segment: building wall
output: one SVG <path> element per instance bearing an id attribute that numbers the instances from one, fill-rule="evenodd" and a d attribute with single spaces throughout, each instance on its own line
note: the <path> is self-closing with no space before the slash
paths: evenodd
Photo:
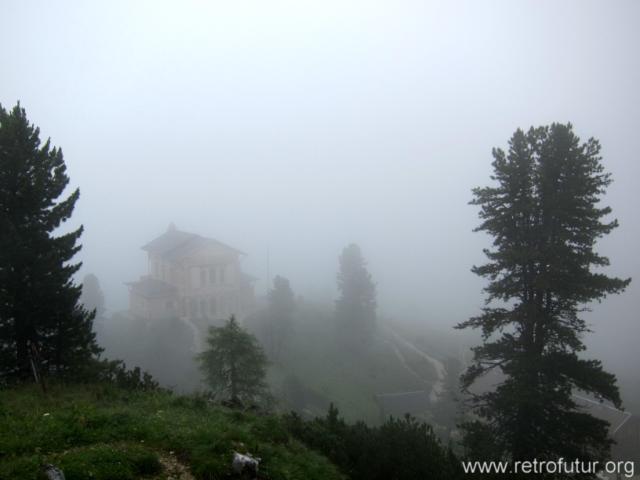
<path id="1" fill-rule="evenodd" d="M 130 311 L 135 315 L 142 318 L 148 319 L 165 318 L 177 315 L 177 311 L 176 299 L 156 298 L 148 298 L 132 293 L 130 295 Z"/>
<path id="2" fill-rule="evenodd" d="M 173 312 L 179 316 L 215 320 L 229 317 L 232 313 L 242 318 L 252 307 L 253 299 L 252 290 L 248 289 L 242 277 L 239 255 L 220 249 L 211 248 L 172 263 L 150 253 L 148 258 L 149 276 L 169 283 L 177 288 L 178 296 Z M 163 306 L 155 304 L 132 306 L 132 311 L 137 311 L 152 316 L 160 314 Z"/>

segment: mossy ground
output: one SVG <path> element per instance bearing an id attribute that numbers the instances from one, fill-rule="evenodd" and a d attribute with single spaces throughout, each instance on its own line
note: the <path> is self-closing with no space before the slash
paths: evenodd
<path id="1" fill-rule="evenodd" d="M 34 386 L 29 386 L 0 390 L 0 479 L 42 479 L 42 466 L 50 463 L 62 468 L 68 480 L 91 479 L 99 480 L 166 479 L 173 475 L 165 468 L 167 457 L 185 466 L 196 479 L 232 479 L 231 462 L 234 450 L 262 458 L 259 478 L 276 480 L 295 479 L 336 479 L 343 478 L 335 466 L 324 457 L 308 449 L 290 436 L 280 417 L 235 411 L 212 405 L 205 398 L 176 396 L 164 391 L 143 392 L 121 390 L 109 385 L 69 386 L 56 385 L 45 395 Z"/>

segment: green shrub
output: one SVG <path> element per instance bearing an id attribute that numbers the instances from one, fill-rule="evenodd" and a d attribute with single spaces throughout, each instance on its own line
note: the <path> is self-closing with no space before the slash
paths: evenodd
<path id="1" fill-rule="evenodd" d="M 39 456 L 35 455 L 31 455 L 27 456 L 12 456 L 0 459 L 0 479 L 40 480 L 44 478 L 41 468 L 41 460 Z"/>
<path id="2" fill-rule="evenodd" d="M 138 479 L 161 472 L 160 456 L 171 454 L 188 468 L 198 480 L 231 478 L 231 465 L 234 450 L 261 457 L 260 476 L 261 480 L 339 480 L 344 477 L 325 457 L 311 451 L 292 438 L 286 425 L 280 417 L 235 411 L 213 405 L 203 396 L 177 397 L 161 390 L 132 390 L 117 388 L 113 384 L 51 385 L 46 396 L 35 386 L 23 386 L 0 391 L 0 402 L 4 412 L 0 417 L 0 479 L 40 480 L 42 465 L 50 463 L 62 469 L 67 479 L 121 480 Z"/>
<path id="3" fill-rule="evenodd" d="M 288 443 L 290 436 L 285 424 L 280 418 L 272 416 L 260 418 L 254 425 L 251 432 L 260 438 L 266 439 L 275 444 L 284 444 Z"/>
<path id="4" fill-rule="evenodd" d="M 311 421 L 304 421 L 295 412 L 284 417 L 291 434 L 310 447 L 324 454 L 353 479 L 384 480 L 391 478 L 399 478 L 405 480 L 421 480 L 427 478 L 434 480 L 446 480 L 462 478 L 462 472 L 458 461 L 451 450 L 442 446 L 430 426 L 407 415 L 404 419 L 389 418 L 381 427 L 371 427 L 361 422 L 351 425 L 347 424 L 339 417 L 337 409 L 331 404 L 326 418 L 317 418 Z"/>
<path id="5" fill-rule="evenodd" d="M 66 480 L 84 480 L 88 478 L 98 480 L 134 480 L 142 475 L 152 475 L 160 472 L 162 468 L 157 455 L 153 451 L 137 445 L 123 445 L 119 446 L 105 445 L 94 445 L 68 451 L 60 455 L 56 464 L 64 471 Z"/>
<path id="6" fill-rule="evenodd" d="M 155 390 L 159 389 L 159 385 L 148 372 L 143 372 L 138 366 L 128 370 L 124 361 L 120 360 L 92 359 L 78 372 L 74 378 L 75 382 L 111 384 L 123 389 L 134 390 Z"/>

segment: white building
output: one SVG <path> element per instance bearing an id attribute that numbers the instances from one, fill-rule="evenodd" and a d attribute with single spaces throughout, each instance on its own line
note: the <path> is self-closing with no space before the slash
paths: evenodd
<path id="1" fill-rule="evenodd" d="M 130 311 L 135 316 L 147 319 L 174 317 L 193 320 L 202 325 L 210 324 L 217 320 L 228 319 L 232 313 L 241 321 L 255 306 L 253 278 L 242 272 L 240 262 L 244 253 L 219 241 L 178 230 L 171 224 L 166 232 L 142 247 L 148 254 L 148 273 L 138 281 L 129 283 Z"/>

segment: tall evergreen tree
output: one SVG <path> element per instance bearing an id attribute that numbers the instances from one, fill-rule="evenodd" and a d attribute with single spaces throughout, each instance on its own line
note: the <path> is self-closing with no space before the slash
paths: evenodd
<path id="1" fill-rule="evenodd" d="M 276 276 L 273 281 L 273 287 L 269 292 L 267 313 L 265 321 L 267 347 L 270 355 L 275 360 L 279 359 L 281 353 L 287 340 L 291 335 L 293 328 L 293 313 L 295 309 L 295 298 L 288 279 L 280 276 Z"/>
<path id="2" fill-rule="evenodd" d="M 85 276 L 82 282 L 82 293 L 80 299 L 80 301 L 89 312 L 95 310 L 96 314 L 96 318 L 102 318 L 105 312 L 105 301 L 103 292 L 101 288 L 99 280 L 95 274 L 90 273 Z"/>
<path id="3" fill-rule="evenodd" d="M 336 317 L 341 334 L 346 340 L 361 345 L 369 342 L 375 329 L 376 321 L 376 289 L 361 252 L 359 245 L 351 244 L 343 249 L 339 259 L 339 271 L 337 278 L 340 297 L 336 302 Z"/>
<path id="4" fill-rule="evenodd" d="M 82 246 L 76 244 L 82 233 L 82 228 L 54 237 L 53 232 L 70 218 L 79 195 L 78 188 L 65 198 L 60 199 L 69 182 L 61 149 L 51 147 L 48 139 L 41 147 L 38 129 L 28 122 L 25 111 L 18 104 L 9 113 L 0 106 L 0 376 L 23 377 L 30 375 L 33 365 L 38 364 L 41 370 L 63 375 L 83 366 L 88 359 L 99 352 L 92 329 L 93 315 L 78 304 L 82 289 L 72 279 L 81 264 L 71 262 Z"/>
<path id="5" fill-rule="evenodd" d="M 267 360 L 265 355 L 256 338 L 241 327 L 233 316 L 221 327 L 210 327 L 207 339 L 207 349 L 197 357 L 206 380 L 216 394 L 235 403 L 250 402 L 263 398 L 267 395 L 267 389 L 265 381 Z"/>
<path id="6" fill-rule="evenodd" d="M 496 368 L 502 379 L 495 390 L 471 396 L 473 409 L 484 421 L 467 425 L 467 444 L 481 445 L 488 452 L 486 440 L 492 443 L 493 451 L 512 460 L 603 459 L 609 450 L 608 425 L 580 408 L 572 394 L 577 391 L 590 393 L 617 406 L 621 404 L 615 376 L 603 370 L 601 362 L 584 358 L 583 335 L 590 330 L 580 315 L 590 302 L 624 290 L 631 279 L 612 278 L 592 269 L 607 266 L 610 261 L 593 250 L 597 239 L 611 232 L 618 224 L 616 220 L 606 220 L 612 209 L 598 205 L 611 179 L 601 164 L 599 141 L 591 138 L 582 144 L 570 125 L 553 124 L 524 132 L 518 129 L 510 139 L 508 154 L 498 148 L 493 150 L 494 186 L 475 189 L 472 204 L 480 206 L 481 224 L 475 229 L 493 235 L 493 250 L 484 250 L 490 262 L 473 268 L 473 272 L 488 279 L 486 306 L 481 314 L 460 324 L 457 328 L 477 328 L 482 330 L 483 344 L 474 348 L 474 362 L 461 377 L 467 392 L 477 378 Z"/>

